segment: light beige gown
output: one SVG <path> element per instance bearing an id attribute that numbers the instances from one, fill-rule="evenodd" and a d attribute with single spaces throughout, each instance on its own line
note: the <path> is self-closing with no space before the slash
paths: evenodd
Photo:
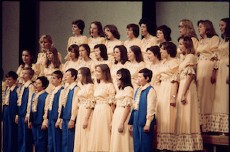
<path id="1" fill-rule="evenodd" d="M 88 151 L 99 151 L 108 152 L 110 148 L 111 130 L 111 126 L 113 113 L 110 104 L 114 102 L 115 94 L 115 89 L 113 83 L 108 83 L 102 82 L 98 84 L 95 84 L 94 93 L 95 107 L 92 115 L 91 124 L 89 135 L 88 147 Z"/>
<path id="2" fill-rule="evenodd" d="M 135 38 L 131 40 L 129 39 L 125 40 L 123 44 L 124 44 L 124 45 L 127 49 L 134 45 L 136 45 L 140 47 L 141 47 L 141 39 L 137 38 Z"/>
<path id="3" fill-rule="evenodd" d="M 94 61 L 96 61 L 96 59 L 94 51 L 94 46 L 98 44 L 104 44 L 105 42 L 105 38 L 103 37 L 96 37 L 98 38 L 89 37 L 88 40 L 88 44 L 90 48 L 90 58 Z"/>
<path id="4" fill-rule="evenodd" d="M 216 55 L 214 51 L 216 51 L 219 43 L 219 39 L 216 35 L 211 38 L 201 39 L 199 42 L 196 52 L 199 54 L 198 60 L 197 71 L 197 77 L 198 99 L 200 103 L 201 114 L 201 118 L 202 132 L 206 132 L 211 131 L 211 121 L 213 104 L 214 100 L 215 88 L 215 84 L 212 84 L 210 78 L 211 80 L 212 71 L 214 67 L 214 61 L 210 61 L 212 57 Z"/>
<path id="5" fill-rule="evenodd" d="M 87 112 L 88 109 L 92 109 L 94 106 L 93 102 L 94 84 L 88 84 L 80 86 L 80 89 L 77 94 L 77 98 L 78 110 L 77 118 L 75 126 L 75 135 L 74 148 L 74 152 L 87 152 L 88 148 L 89 132 L 91 125 L 91 114 L 88 120 L 88 124 L 87 128 L 83 129 L 83 124 L 84 124 Z"/>
<path id="6" fill-rule="evenodd" d="M 203 150 L 203 141 L 201 136 L 200 125 L 200 115 L 199 104 L 197 94 L 197 89 L 195 80 L 193 79 L 185 96 L 186 100 L 186 104 L 182 104 L 181 101 L 183 91 L 185 83 L 186 83 L 186 78 L 189 74 L 194 76 L 194 79 L 196 74 L 197 57 L 192 54 L 188 54 L 182 59 L 181 60 L 179 68 L 179 88 L 177 96 L 177 111 L 176 132 L 176 145 L 175 150 L 178 151 L 194 151 Z"/>
<path id="7" fill-rule="evenodd" d="M 176 81 L 178 81 L 179 64 L 179 60 L 175 58 L 171 58 L 170 60 L 166 61 L 162 61 L 159 73 L 158 72 L 157 78 L 161 81 L 158 92 L 157 101 L 157 149 L 161 150 L 165 149 L 168 150 L 172 150 L 174 149 L 175 137 L 175 132 L 176 112 L 176 107 L 170 106 L 171 92 L 171 87 L 173 83 L 171 82 Z"/>
<path id="8" fill-rule="evenodd" d="M 229 79 L 229 41 L 226 42 L 222 39 L 218 47 L 217 53 L 218 57 L 217 65 L 216 65 L 218 69 L 217 72 L 216 84 L 215 93 L 215 97 L 214 99 L 212 112 L 211 123 L 212 124 L 211 131 L 218 132 L 228 133 L 229 131 L 229 84 L 226 83 L 227 79 Z"/>
<path id="9" fill-rule="evenodd" d="M 116 108 L 114 112 L 112 122 L 111 141 L 110 148 L 110 152 L 132 152 L 133 150 L 133 139 L 129 132 L 128 127 L 128 121 L 130 116 L 128 116 L 124 124 L 124 129 L 122 133 L 119 133 L 118 130 L 120 123 L 124 113 L 125 107 L 130 106 L 131 108 L 134 94 L 134 90 L 132 87 L 128 86 L 129 87 L 125 87 L 123 91 L 119 89 L 115 97 L 115 102 Z"/>
<path id="10" fill-rule="evenodd" d="M 122 45 L 122 41 L 121 41 L 117 39 L 113 41 L 109 40 L 106 39 L 105 42 L 105 44 L 107 48 L 108 59 L 111 63 L 115 63 L 114 62 L 113 50 L 116 45 Z"/>

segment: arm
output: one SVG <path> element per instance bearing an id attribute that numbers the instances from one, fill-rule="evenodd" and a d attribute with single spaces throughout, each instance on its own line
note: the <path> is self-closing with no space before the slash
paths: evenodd
<path id="1" fill-rule="evenodd" d="M 128 105 L 129 106 L 126 106 L 122 116 L 118 130 L 118 132 L 122 133 L 124 129 L 124 124 L 126 121 L 131 109 L 132 108 Z"/>
<path id="2" fill-rule="evenodd" d="M 27 106 L 27 111 L 26 109 L 27 112 L 26 113 L 25 122 L 27 123 L 30 117 L 31 108 L 32 96 L 34 92 L 35 94 L 35 88 L 33 84 L 29 85 L 28 89 L 29 87 L 29 94 Z"/>
<path id="3" fill-rule="evenodd" d="M 92 110 L 91 108 L 88 108 L 87 111 L 85 118 L 84 124 L 83 125 L 83 129 L 86 129 L 88 126 L 88 121 L 90 117 Z"/>
<path id="4" fill-rule="evenodd" d="M 46 98 L 44 110 L 43 121 L 42 126 L 42 130 L 49 128 L 48 127 L 48 114 L 49 104 L 50 100 L 49 102 L 50 96 L 52 94 L 48 94 Z"/>
<path id="5" fill-rule="evenodd" d="M 188 74 L 186 78 L 185 85 L 184 83 L 182 94 L 181 101 L 184 105 L 186 103 L 186 99 L 185 96 L 187 92 L 194 77 L 194 75 L 190 74 Z"/>
<path id="6" fill-rule="evenodd" d="M 179 86 L 177 81 L 173 81 L 171 86 L 170 99 L 170 106 L 171 106 L 175 107 L 176 105 L 176 99 L 177 95 L 178 87 Z"/>
<path id="7" fill-rule="evenodd" d="M 77 87 L 74 91 L 74 93 L 72 101 L 72 105 L 71 116 L 68 126 L 68 128 L 74 128 L 75 122 L 77 116 L 78 110 L 78 101 L 77 97 L 78 99 L 77 94 L 79 90 L 79 87 Z"/>

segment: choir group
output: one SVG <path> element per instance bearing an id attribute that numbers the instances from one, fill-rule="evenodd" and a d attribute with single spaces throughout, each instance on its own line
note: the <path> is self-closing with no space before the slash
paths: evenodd
<path id="1" fill-rule="evenodd" d="M 64 57 L 54 46 L 51 35 L 42 35 L 39 40 L 41 50 L 36 57 L 28 50 L 23 50 L 22 55 L 23 62 L 16 71 L 7 72 L 2 82 L 3 134 L 3 152 L 10 152 L 47 152 L 94 152 L 98 151 L 111 152 L 153 152 L 155 148 L 160 151 L 203 151 L 203 145 L 202 134 L 211 134 L 228 136 L 229 129 L 229 96 L 228 92 L 229 84 L 229 18 L 220 19 L 219 25 L 221 36 L 217 35 L 212 22 L 208 20 L 198 20 L 197 25 L 199 36 L 197 36 L 192 22 L 188 19 L 182 19 L 179 23 L 178 30 L 179 36 L 177 45 L 171 41 L 171 29 L 166 24 L 156 28 L 156 36 L 152 35 L 152 24 L 149 19 L 141 18 L 138 24 L 132 23 L 127 25 L 126 30 L 127 40 L 120 41 L 120 34 L 116 26 L 112 24 L 104 26 L 98 21 L 91 22 L 89 30 L 90 38 L 84 35 L 85 24 L 83 20 L 79 19 L 72 22 L 72 33 L 67 42 L 67 51 Z M 138 38 L 141 33 L 142 39 Z"/>

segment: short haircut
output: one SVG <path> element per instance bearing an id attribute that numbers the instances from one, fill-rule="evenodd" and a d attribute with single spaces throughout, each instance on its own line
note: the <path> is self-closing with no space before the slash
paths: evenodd
<path id="1" fill-rule="evenodd" d="M 68 72 L 69 71 L 70 72 L 72 77 L 74 77 L 74 80 L 78 79 L 77 78 L 78 71 L 77 70 L 73 68 L 69 68 L 69 69 L 65 71 Z"/>
<path id="2" fill-rule="evenodd" d="M 56 76 L 59 80 L 61 78 L 62 80 L 63 76 L 63 73 L 59 70 L 57 70 L 52 73 L 52 74 L 56 75 Z"/>
<path id="3" fill-rule="evenodd" d="M 133 24 L 128 24 L 126 28 L 128 29 L 132 29 L 133 33 L 136 38 L 139 36 L 139 30 L 140 32 L 139 27 L 137 24 L 131 23 Z"/>
<path id="4" fill-rule="evenodd" d="M 85 22 L 83 20 L 79 19 L 79 20 L 72 21 L 72 24 L 77 25 L 77 26 L 80 30 L 80 34 L 83 34 L 85 26 Z"/>
<path id="5" fill-rule="evenodd" d="M 165 40 L 167 41 L 171 41 L 171 29 L 166 25 L 162 25 L 158 27 L 157 30 L 159 30 L 163 32 Z"/>
<path id="6" fill-rule="evenodd" d="M 8 78 L 12 78 L 13 80 L 17 80 L 18 76 L 16 72 L 14 71 L 9 71 L 6 75 L 5 77 Z"/>
<path id="7" fill-rule="evenodd" d="M 68 47 L 68 52 L 72 52 L 72 49 L 74 53 L 77 60 L 79 57 L 79 46 L 77 44 L 73 44 Z"/>
<path id="8" fill-rule="evenodd" d="M 125 68 L 122 68 L 118 70 L 117 73 L 118 74 L 122 75 L 121 76 L 121 78 L 119 79 L 121 82 L 120 86 L 118 86 L 119 89 L 123 89 L 128 86 L 133 87 L 131 81 L 131 75 L 129 70 Z"/>
<path id="9" fill-rule="evenodd" d="M 28 70 L 31 77 L 32 78 L 35 72 L 34 71 L 31 67 L 24 67 L 23 70 Z"/>
<path id="10" fill-rule="evenodd" d="M 100 52 L 100 56 L 105 60 L 108 60 L 107 48 L 105 44 L 96 44 L 94 47 L 94 49 L 99 48 Z"/>
<path id="11" fill-rule="evenodd" d="M 49 79 L 48 81 L 47 77 L 44 76 L 40 76 L 36 79 L 39 80 L 42 82 L 42 86 L 45 90 L 47 88 L 49 84 Z"/>
<path id="12" fill-rule="evenodd" d="M 148 69 L 148 68 L 144 68 L 140 70 L 139 73 L 143 73 L 143 75 L 145 79 L 149 78 L 148 81 L 149 82 L 151 82 L 152 76 L 153 75 L 151 70 Z"/>
<path id="13" fill-rule="evenodd" d="M 164 42 L 160 44 L 160 48 L 165 49 L 163 50 L 167 50 L 167 53 L 172 57 L 176 57 L 177 51 L 177 46 L 172 42 L 167 41 L 165 42 Z"/>
<path id="14" fill-rule="evenodd" d="M 158 46 L 152 46 L 148 48 L 147 48 L 146 52 L 149 51 L 151 51 L 154 55 L 155 56 L 159 59 L 157 60 L 161 60 L 161 58 L 160 47 Z"/>

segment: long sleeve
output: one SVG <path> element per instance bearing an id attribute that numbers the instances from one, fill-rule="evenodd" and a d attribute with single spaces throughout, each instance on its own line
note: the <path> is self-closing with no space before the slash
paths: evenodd
<path id="1" fill-rule="evenodd" d="M 149 91 L 147 98 L 147 111 L 146 120 L 147 118 L 146 125 L 149 126 L 150 126 L 151 123 L 154 117 L 154 114 L 156 114 L 156 107 L 157 99 L 156 92 L 152 87 Z"/>
<path id="2" fill-rule="evenodd" d="M 31 112 L 30 108 L 31 106 L 32 96 L 35 91 L 35 89 L 34 85 L 29 85 L 28 90 L 29 88 L 29 95 L 28 99 L 27 108 L 26 117 L 29 118 L 30 116 L 30 112 Z"/>
<path id="3" fill-rule="evenodd" d="M 50 98 L 51 94 L 48 94 L 46 98 L 44 110 L 43 121 L 42 125 L 44 125 L 48 127 L 48 114 L 49 106 Z"/>
<path id="4" fill-rule="evenodd" d="M 79 87 L 77 87 L 74 91 L 74 93 L 72 101 L 72 107 L 71 116 L 71 120 L 75 121 L 75 120 L 77 116 L 77 113 L 78 109 L 77 111 L 78 107 L 78 98 L 77 94 L 79 90 Z"/>

